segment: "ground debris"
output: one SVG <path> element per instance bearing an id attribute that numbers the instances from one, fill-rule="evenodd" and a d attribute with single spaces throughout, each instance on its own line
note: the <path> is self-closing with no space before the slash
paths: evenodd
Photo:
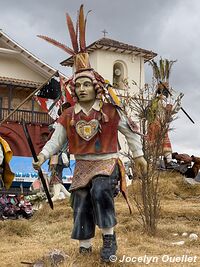
<path id="1" fill-rule="evenodd" d="M 55 249 L 51 251 L 45 256 L 41 259 L 36 260 L 34 263 L 25 261 L 23 261 L 20 263 L 28 265 L 32 267 L 54 267 L 59 266 L 59 264 L 63 263 L 69 256 L 67 255 L 63 252 L 59 250 Z"/>

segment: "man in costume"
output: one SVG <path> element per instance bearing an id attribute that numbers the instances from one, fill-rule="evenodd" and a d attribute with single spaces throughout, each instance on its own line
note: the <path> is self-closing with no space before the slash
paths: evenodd
<path id="1" fill-rule="evenodd" d="M 1 137 L 0 138 L 0 186 L 4 187 L 7 189 L 9 189 L 11 185 L 14 178 L 14 172 L 13 174 L 10 168 L 9 163 L 11 159 L 13 154 L 8 143 Z"/>
<path id="2" fill-rule="evenodd" d="M 154 149 L 155 143 L 160 143 L 160 141 L 163 138 L 161 151 L 164 157 L 166 168 L 171 168 L 173 164 L 172 157 L 172 148 L 168 133 L 168 131 L 164 133 L 163 132 L 166 127 L 168 127 L 169 122 L 167 119 L 170 115 L 168 116 L 167 112 L 171 112 L 171 107 L 170 105 L 166 103 L 169 95 L 169 92 L 165 89 L 159 84 L 156 93 L 156 97 L 152 100 L 150 110 L 149 108 L 148 121 L 148 139 L 149 143 L 152 147 L 152 149 Z"/>
<path id="3" fill-rule="evenodd" d="M 50 139 L 39 154 L 37 163 L 33 162 L 33 166 L 37 169 L 43 162 L 58 151 L 68 139 L 69 145 L 69 152 L 75 156 L 76 164 L 70 189 L 71 193 L 71 204 L 73 209 L 74 225 L 71 238 L 79 240 L 79 252 L 83 254 L 88 253 L 92 251 L 92 245 L 91 240 L 95 234 L 95 226 L 97 225 L 102 230 L 103 244 L 100 254 L 103 261 L 108 262 L 111 255 L 115 255 L 117 248 L 116 237 L 114 227 L 117 223 L 115 215 L 114 196 L 119 179 L 121 190 L 127 200 L 125 192 L 125 172 L 122 164 L 119 159 L 118 150 L 119 150 L 117 134 L 118 130 L 124 134 L 127 140 L 137 167 L 138 171 L 146 174 L 146 162 L 144 158 L 139 134 L 134 131 L 126 118 L 118 107 L 106 101 L 105 94 L 105 81 L 100 75 L 91 68 L 89 61 L 89 56 L 86 51 L 85 38 L 83 34 L 83 28 L 85 31 L 85 22 L 82 5 L 79 12 L 79 28 L 80 50 L 77 50 L 78 45 L 77 36 L 72 28 L 71 18 L 67 15 L 67 20 L 74 51 L 73 53 L 76 71 L 73 76 L 68 82 L 71 87 L 71 91 L 76 104 L 63 112 L 59 118 L 55 131 Z M 42 38 L 60 47 L 61 43 L 44 36 Z"/>
<path id="4" fill-rule="evenodd" d="M 166 59 L 161 58 L 159 62 L 159 68 L 157 63 L 153 60 L 149 63 L 152 65 L 153 71 L 154 76 L 157 81 L 155 96 L 151 101 L 150 107 L 148 107 L 148 115 L 147 119 L 148 121 L 148 141 L 154 150 L 155 143 L 160 143 L 163 139 L 161 147 L 162 152 L 162 156 L 164 156 L 165 165 L 167 169 L 172 169 L 176 167 L 176 165 L 172 159 L 172 147 L 171 142 L 169 138 L 168 131 L 171 120 L 173 115 L 177 113 L 181 107 L 180 101 L 183 95 L 184 94 L 180 94 L 175 104 L 173 105 L 169 103 L 170 96 L 172 96 L 169 87 L 169 76 L 171 68 L 175 61 L 170 61 Z"/>

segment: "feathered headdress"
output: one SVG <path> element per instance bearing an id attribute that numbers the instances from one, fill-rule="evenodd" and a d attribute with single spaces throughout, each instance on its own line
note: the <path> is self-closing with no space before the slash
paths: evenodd
<path id="1" fill-rule="evenodd" d="M 80 77 L 87 77 L 91 79 L 94 85 L 95 89 L 97 93 L 97 98 L 101 98 L 104 88 L 104 78 L 92 69 L 89 60 L 89 55 L 86 50 L 86 37 L 85 39 L 86 31 L 86 25 L 88 13 L 91 11 L 90 9 L 85 17 L 84 14 L 83 5 L 81 5 L 78 13 L 77 20 L 75 28 L 71 18 L 67 12 L 66 16 L 66 20 L 69 33 L 72 45 L 72 48 L 69 47 L 49 37 L 41 35 L 37 36 L 56 46 L 73 56 L 74 60 L 75 72 L 73 76 L 66 82 L 70 87 L 72 95 L 76 103 L 75 86 L 75 80 Z"/>
<path id="2" fill-rule="evenodd" d="M 39 37 L 56 46 L 63 50 L 74 57 L 74 63 L 76 72 L 79 72 L 84 70 L 91 69 L 90 63 L 89 60 L 89 56 L 86 50 L 86 40 L 85 36 L 86 30 L 87 15 L 91 10 L 88 11 L 86 17 L 84 16 L 83 5 L 81 5 L 78 14 L 77 18 L 76 27 L 75 28 L 71 18 L 67 12 L 66 16 L 66 20 L 69 33 L 72 45 L 72 48 L 69 47 L 49 37 L 42 35 L 36 35 Z"/>
<path id="3" fill-rule="evenodd" d="M 161 58 L 158 63 L 153 60 L 152 60 L 149 62 L 152 67 L 153 71 L 153 75 L 157 81 L 157 86 L 156 95 L 157 93 L 159 94 L 161 93 L 167 97 L 171 94 L 169 90 L 169 78 L 171 71 L 172 65 L 178 60 L 173 60 L 163 59 Z"/>
<path id="4" fill-rule="evenodd" d="M 149 62 L 152 67 L 153 71 L 153 75 L 159 84 L 160 80 L 161 82 L 165 82 L 169 83 L 169 78 L 171 71 L 172 65 L 178 60 L 172 60 L 164 59 L 160 58 L 159 63 L 158 63 L 153 60 L 149 61 Z"/>

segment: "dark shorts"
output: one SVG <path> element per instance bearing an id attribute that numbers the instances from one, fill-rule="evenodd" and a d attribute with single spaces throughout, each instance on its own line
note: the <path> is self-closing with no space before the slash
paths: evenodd
<path id="1" fill-rule="evenodd" d="M 116 220 L 114 202 L 114 196 L 115 196 L 119 178 L 119 169 L 117 164 L 111 176 L 107 176 L 99 175 L 94 177 L 88 186 L 77 190 L 73 191 L 71 195 L 71 205 L 73 209 L 74 222 L 74 226 L 71 237 L 74 239 L 83 240 L 92 238 L 95 234 L 95 227 L 97 224 L 99 228 L 110 228 L 116 225 L 117 221 Z"/>

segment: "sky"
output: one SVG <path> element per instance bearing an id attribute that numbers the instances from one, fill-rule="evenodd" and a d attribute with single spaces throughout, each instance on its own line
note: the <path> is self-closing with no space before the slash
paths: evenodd
<path id="1" fill-rule="evenodd" d="M 53 38 L 71 47 L 71 45 L 65 20 L 65 13 L 68 12 L 75 22 L 77 11 L 82 3 L 85 11 L 92 10 L 89 15 L 87 25 L 86 39 L 88 45 L 104 36 L 102 32 L 105 28 L 108 33 L 106 37 L 149 50 L 155 51 L 158 55 L 155 59 L 166 58 L 170 60 L 177 60 L 172 69 L 170 79 L 170 85 L 174 90 L 184 93 L 182 101 L 182 106 L 195 122 L 194 125 L 180 109 L 177 119 L 171 125 L 173 129 L 170 133 L 170 138 L 172 143 L 173 151 L 192 155 L 200 156 L 200 67 L 200 0 L 136 0 L 69 0 L 36 0 L 32 1 L 24 0 L 0 0 L 1 11 L 0 22 L 0 28 L 15 41 L 45 62 L 67 75 L 71 74 L 70 68 L 61 67 L 59 63 L 70 56 L 68 54 L 38 38 L 37 35 L 42 34 Z M 146 72 L 146 82 L 151 83 L 151 67 L 147 64 L 145 68 Z"/>

